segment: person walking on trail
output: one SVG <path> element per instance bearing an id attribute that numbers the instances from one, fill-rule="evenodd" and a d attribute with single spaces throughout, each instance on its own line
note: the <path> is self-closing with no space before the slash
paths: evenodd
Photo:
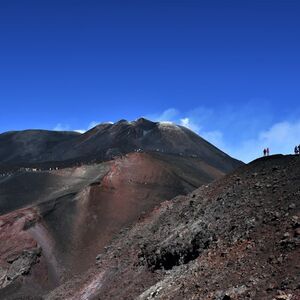
<path id="1" fill-rule="evenodd" d="M 263 151 L 264 156 L 266 156 L 267 152 L 267 150 L 265 148 Z"/>
<path id="2" fill-rule="evenodd" d="M 267 148 L 266 151 L 267 156 L 269 156 L 269 148 Z"/>
<path id="3" fill-rule="evenodd" d="M 299 151 L 298 146 L 295 146 L 294 151 L 295 155 L 298 155 L 299 153 Z"/>

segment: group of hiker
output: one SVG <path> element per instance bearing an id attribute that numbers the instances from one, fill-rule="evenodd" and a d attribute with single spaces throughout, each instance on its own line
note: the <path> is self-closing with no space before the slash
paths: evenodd
<path id="1" fill-rule="evenodd" d="M 269 156 L 270 153 L 269 148 L 264 148 L 263 152 L 264 156 Z"/>
<path id="2" fill-rule="evenodd" d="M 300 143 L 297 147 L 297 144 L 294 148 L 294 154 L 296 155 L 300 155 Z M 263 150 L 263 154 L 264 156 L 268 156 L 270 155 L 270 151 L 269 148 L 264 148 Z"/>

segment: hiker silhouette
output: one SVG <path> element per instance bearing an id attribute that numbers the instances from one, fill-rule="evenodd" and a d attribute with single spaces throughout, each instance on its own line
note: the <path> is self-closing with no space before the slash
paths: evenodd
<path id="1" fill-rule="evenodd" d="M 267 152 L 267 150 L 265 148 L 263 151 L 264 156 L 266 156 Z"/>

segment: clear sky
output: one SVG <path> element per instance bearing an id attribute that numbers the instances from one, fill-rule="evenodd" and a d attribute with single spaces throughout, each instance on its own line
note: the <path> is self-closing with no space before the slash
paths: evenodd
<path id="1" fill-rule="evenodd" d="M 238 158 L 248 161 L 261 154 L 263 147 L 269 146 L 272 152 L 290 153 L 294 145 L 300 142 L 300 0 L 248 0 L 243 1 L 209 0 L 106 0 L 0 0 L 0 132 L 31 128 L 85 130 L 97 122 L 114 121 L 125 118 L 131 120 L 144 116 L 157 120 L 172 121 L 188 126 L 213 143 Z"/>

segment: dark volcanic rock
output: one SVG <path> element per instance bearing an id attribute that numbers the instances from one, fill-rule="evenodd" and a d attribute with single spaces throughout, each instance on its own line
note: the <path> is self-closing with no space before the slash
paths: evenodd
<path id="1" fill-rule="evenodd" d="M 96 266 L 80 277 L 69 281 L 48 295 L 47 299 L 59 299 L 65 296 L 92 299 L 237 299 L 300 299 L 299 281 L 300 243 L 298 232 L 300 215 L 300 204 L 299 200 L 300 190 L 300 158 L 293 156 L 275 156 L 258 160 L 207 186 L 203 186 L 188 196 L 181 196 L 163 203 L 152 212 L 126 231 L 121 232 L 101 256 L 97 258 Z M 276 190 L 270 191 L 269 185 L 273 186 L 274 182 L 278 182 Z"/>
<path id="2" fill-rule="evenodd" d="M 61 131 L 61 132 L 42 130 L 26 130 L 24 131 L 13 131 L 0 134 L 0 163 L 5 163 L 10 162 L 17 165 L 21 163 L 28 163 L 32 161 L 36 161 L 41 154 L 49 149 L 51 149 L 60 143 L 68 141 L 79 136 L 81 134 L 74 132 L 67 132 Z M 51 161 L 51 158 L 47 159 Z"/>

